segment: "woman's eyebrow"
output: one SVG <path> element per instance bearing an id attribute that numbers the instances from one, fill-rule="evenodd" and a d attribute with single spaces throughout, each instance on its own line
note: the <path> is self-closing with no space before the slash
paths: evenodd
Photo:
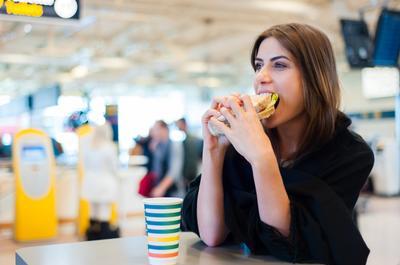
<path id="1" fill-rule="evenodd" d="M 269 60 L 272 62 L 279 59 L 285 59 L 290 61 L 291 60 L 287 57 L 283 55 L 281 55 L 273 57 Z M 264 61 L 260 58 L 255 58 L 255 61 L 259 61 L 262 62 Z"/>
<path id="2" fill-rule="evenodd" d="M 287 57 L 283 55 L 279 55 L 281 56 L 276 56 L 271 58 L 270 60 L 271 62 L 279 59 L 283 59 L 282 58 L 290 61 L 291 60 Z"/>

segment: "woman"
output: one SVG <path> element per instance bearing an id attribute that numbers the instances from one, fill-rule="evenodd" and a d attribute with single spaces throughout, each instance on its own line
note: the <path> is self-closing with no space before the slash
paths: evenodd
<path id="1" fill-rule="evenodd" d="M 120 236 L 118 228 L 111 228 L 109 222 L 111 215 L 111 209 L 112 203 L 116 202 L 118 189 L 117 177 L 118 165 L 118 155 L 116 147 L 112 141 L 112 131 L 110 125 L 107 123 L 103 125 L 95 127 L 89 143 L 83 155 L 85 172 L 85 176 L 83 180 L 82 189 L 82 197 L 90 202 L 90 226 L 86 233 L 87 240 L 93 240 L 113 238 Z"/>
<path id="2" fill-rule="evenodd" d="M 204 141 L 202 174 L 192 183 L 183 205 L 183 228 L 197 233 L 208 246 L 216 246 L 228 240 L 243 243 L 254 253 L 272 255 L 289 262 L 316 262 L 326 264 L 365 264 L 369 251 L 351 218 L 351 214 L 361 189 L 374 163 L 373 153 L 361 137 L 348 130 L 351 121 L 339 110 L 340 90 L 332 47 L 326 35 L 311 26 L 295 23 L 274 26 L 262 33 L 255 42 L 250 60 L 255 71 L 254 86 L 256 94 L 277 93 L 280 100 L 275 112 L 270 118 L 259 121 L 248 95 L 235 95 L 214 99 L 210 109 L 205 112 L 202 119 Z M 224 133 L 224 137 L 213 137 L 208 130 L 208 122 Z M 230 128 L 216 118 L 221 114 L 229 121 Z M 221 110 L 217 112 L 217 106 L 222 106 Z"/>

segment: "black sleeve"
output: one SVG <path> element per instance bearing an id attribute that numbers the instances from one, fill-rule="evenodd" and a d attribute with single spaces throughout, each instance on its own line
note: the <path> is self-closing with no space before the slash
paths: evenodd
<path id="1" fill-rule="evenodd" d="M 181 229 L 184 231 L 190 231 L 196 233 L 200 237 L 199 233 L 197 219 L 197 200 L 199 187 L 200 183 L 201 175 L 194 180 L 190 183 L 189 190 L 184 199 L 182 207 L 182 212 Z"/>
<path id="2" fill-rule="evenodd" d="M 260 219 L 257 207 L 252 208 L 247 215 L 244 211 L 240 214 L 246 216 L 249 224 L 246 229 L 250 233 L 246 238 L 253 239 L 252 243 L 255 251 L 262 254 L 270 253 L 279 258 L 293 262 L 322 262 L 328 264 L 365 264 L 369 251 L 353 222 L 351 212 L 358 197 L 359 193 L 369 174 L 373 164 L 373 154 L 368 148 L 363 151 L 355 153 L 339 161 L 326 171 L 331 176 L 325 176 L 328 183 L 303 172 L 295 170 L 285 169 L 281 171 L 282 176 L 285 181 L 285 185 L 291 201 L 291 224 L 289 237 L 284 237 L 275 228 L 264 223 Z"/>
<path id="3" fill-rule="evenodd" d="M 334 159 L 330 162 L 330 166 L 325 167 L 326 169 L 321 174 L 320 178 L 329 185 L 336 194 L 342 199 L 349 210 L 352 211 L 358 198 L 359 193 L 366 182 L 374 163 L 374 156 L 372 151 L 365 143 L 358 145 L 357 149 L 353 146 L 356 144 L 349 144 L 349 146 L 344 146 L 342 152 Z"/>

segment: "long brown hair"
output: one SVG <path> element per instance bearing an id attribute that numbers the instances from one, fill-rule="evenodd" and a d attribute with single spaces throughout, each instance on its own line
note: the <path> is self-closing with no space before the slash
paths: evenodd
<path id="1" fill-rule="evenodd" d="M 301 74 L 305 111 L 308 121 L 305 128 L 303 139 L 295 153 L 289 159 L 294 160 L 304 155 L 330 139 L 334 133 L 336 120 L 341 113 L 338 109 L 340 104 L 340 88 L 332 46 L 327 36 L 319 30 L 309 25 L 294 23 L 273 26 L 262 33 L 256 40 L 253 46 L 251 57 L 251 63 L 255 71 L 255 60 L 260 45 L 265 38 L 273 37 L 293 56 L 295 63 L 299 69 Z M 276 134 L 276 130 L 272 129 L 269 133 Z M 279 149 L 274 151 L 279 155 Z"/>

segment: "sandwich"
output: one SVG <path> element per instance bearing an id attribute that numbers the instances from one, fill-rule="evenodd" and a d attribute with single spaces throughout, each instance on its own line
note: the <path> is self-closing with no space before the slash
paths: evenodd
<path id="1" fill-rule="evenodd" d="M 259 120 L 263 119 L 268 118 L 274 113 L 277 105 L 279 101 L 279 97 L 278 94 L 274 93 L 263 93 L 265 94 L 255 95 L 251 95 L 250 98 L 253 105 L 257 113 Z M 211 134 L 215 136 L 219 136 L 223 135 L 223 133 L 210 123 L 208 123 L 208 128 Z M 228 126 L 230 125 L 229 124 L 225 117 L 221 114 L 217 119 L 222 122 L 223 122 Z M 218 110 L 222 107 L 218 105 L 217 110 Z M 242 102 L 240 102 L 240 105 L 242 105 Z"/>

